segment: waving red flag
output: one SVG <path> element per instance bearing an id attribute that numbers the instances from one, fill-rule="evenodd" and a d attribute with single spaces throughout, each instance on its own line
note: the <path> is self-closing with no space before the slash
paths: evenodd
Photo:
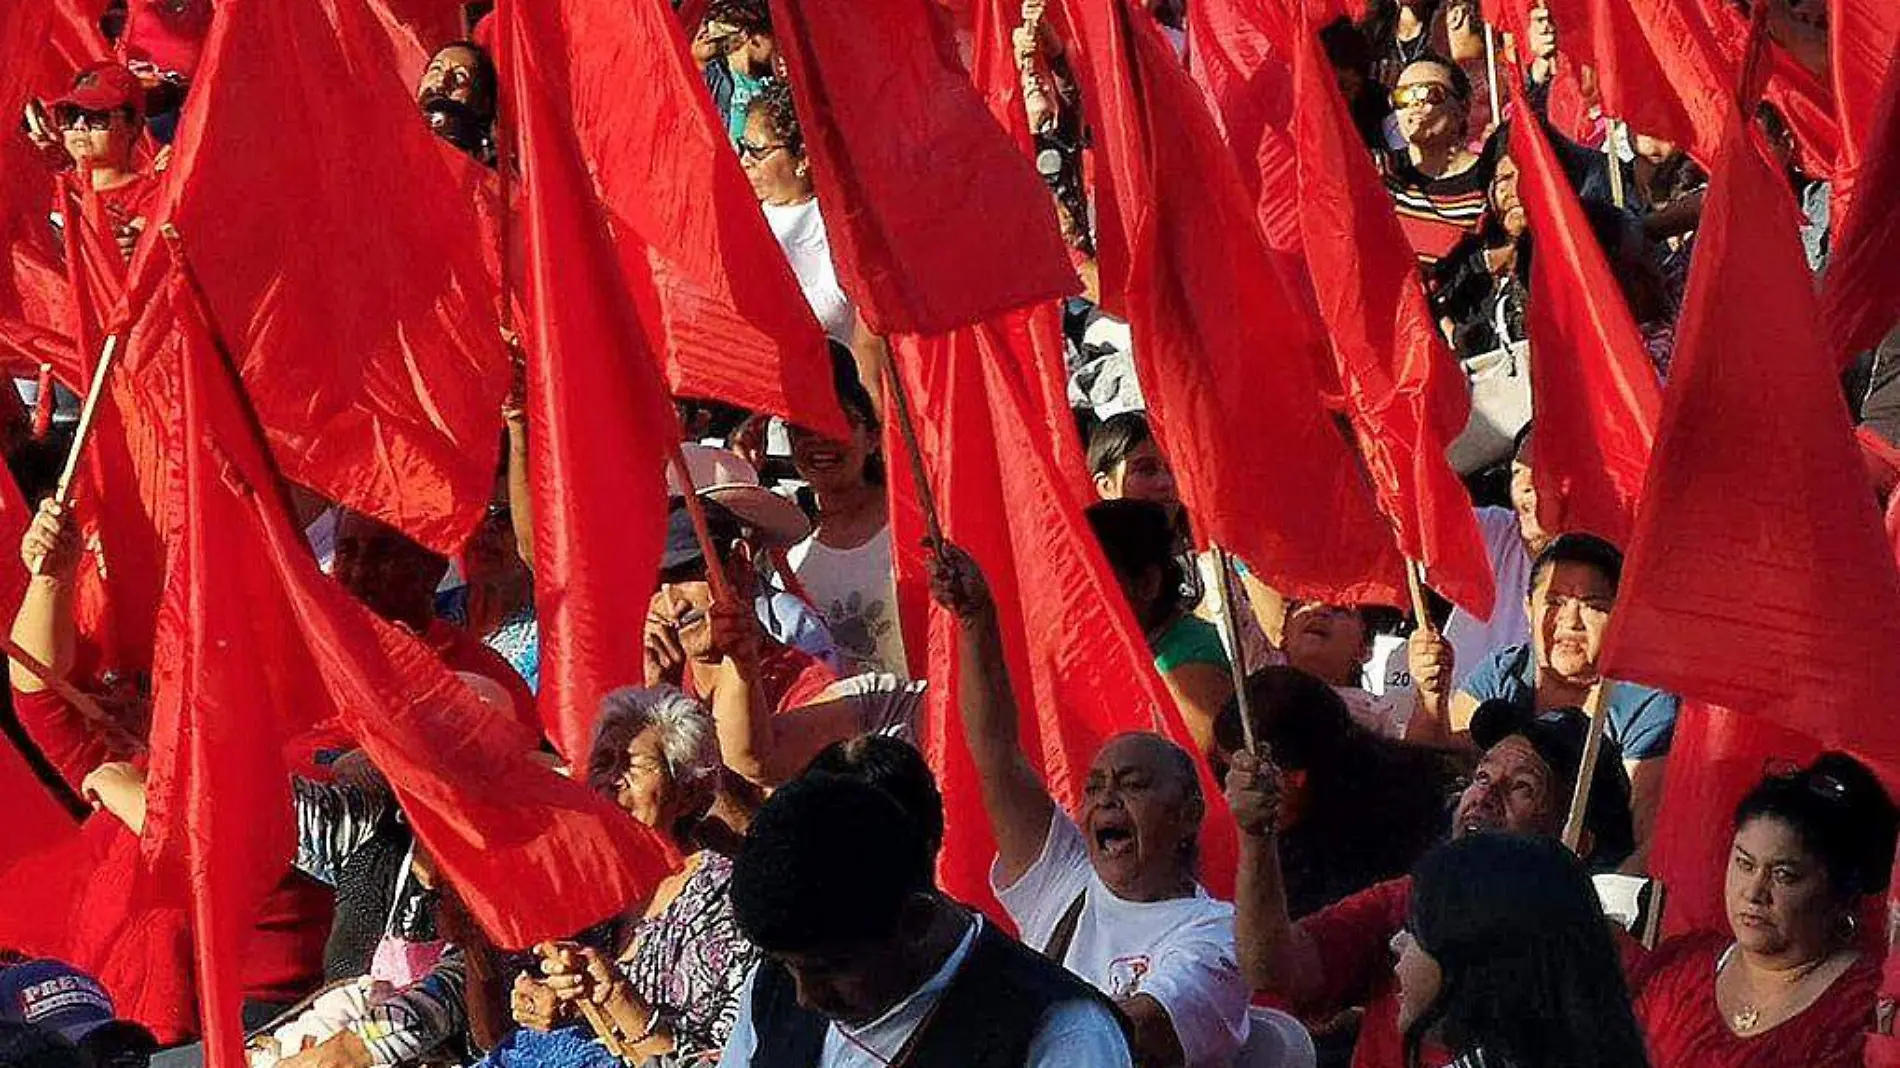
<path id="1" fill-rule="evenodd" d="M 1832 247 L 1822 286 L 1823 309 L 1831 353 L 1837 361 L 1846 361 L 1876 346 L 1900 321 L 1900 61 L 1885 68 L 1885 83 L 1861 140 L 1850 140 L 1849 165 L 1834 189 Z M 1843 58 L 1836 58 L 1838 76 Z M 1843 119 L 1849 112 L 1843 104 Z"/>
<path id="2" fill-rule="evenodd" d="M 672 390 L 783 416 L 795 424 L 843 437 L 845 421 L 831 391 L 812 384 L 830 382 L 831 369 L 826 341 L 762 215 L 690 53 L 685 35 L 666 0 L 555 0 L 535 15 L 565 51 L 566 115 L 598 200 L 612 219 L 612 234 L 627 278 L 644 280 L 633 291 L 651 350 L 662 355 Z M 629 84 L 643 87 L 639 106 L 628 106 L 623 93 Z"/>
<path id="3" fill-rule="evenodd" d="M 1786 182 L 1757 149 L 1740 109 L 1732 110 L 1705 205 L 1658 442 L 1603 659 L 1604 673 L 1772 719 L 1829 745 L 1882 753 L 1900 752 L 1900 718 L 1880 713 L 1888 686 L 1883 669 L 1900 643 L 1900 586 L 1831 362 L 1825 358 L 1809 273 L 1795 234 L 1797 217 Z"/>
<path id="4" fill-rule="evenodd" d="M 1867 158 L 1873 144 L 1890 71 L 1900 50 L 1900 6 L 1881 0 L 1829 0 L 1828 40 L 1831 54 L 1831 74 L 1837 120 L 1841 128 L 1845 165 L 1851 168 Z"/>
<path id="5" fill-rule="evenodd" d="M 996 125 L 960 63 L 943 13 L 927 0 L 888 0 L 864 5 L 818 0 L 772 0 L 773 23 L 786 60 L 840 277 L 868 324 L 878 333 L 937 334 L 1038 302 L 1060 298 L 1078 290 L 1050 208 L 1048 193 L 1017 145 Z"/>
<path id="6" fill-rule="evenodd" d="M 1289 63 L 1294 33 L 1285 7 L 1277 0 L 1212 0 L 1188 6 L 1190 71 L 1204 92 L 1256 206 L 1262 232 L 1276 253 L 1285 257 L 1281 269 L 1303 273 L 1297 209 L 1297 169 L 1292 136 L 1292 73 Z"/>
<path id="7" fill-rule="evenodd" d="M 1251 202 L 1195 88 L 1151 19 L 1133 17 L 1126 4 L 1070 4 L 1067 18 L 1079 37 L 1089 80 L 1088 98 L 1101 164 L 1098 204 L 1103 300 L 1126 316 L 1133 333 L 1135 361 L 1158 438 L 1172 464 L 1198 538 L 1230 548 L 1270 585 L 1291 596 L 1349 603 L 1398 598 L 1399 567 L 1387 526 L 1379 517 L 1344 436 L 1322 404 L 1313 371 L 1322 337 L 1270 260 Z M 1273 333 L 1262 335 L 1256 323 L 1273 323 Z"/>
<path id="8" fill-rule="evenodd" d="M 168 221 L 185 234 L 219 329 L 229 341 L 286 476 L 392 525 L 440 551 L 454 552 L 491 497 L 508 366 L 489 299 L 474 207 L 456 188 L 449 162 L 414 110 L 413 96 L 384 25 L 364 0 L 307 5 L 231 0 L 218 4 L 167 177 L 165 203 L 154 214 L 133 272 L 134 307 L 159 288 L 168 260 L 151 231 Z"/>
<path id="9" fill-rule="evenodd" d="M 1648 464 L 1661 408 L 1661 390 L 1638 329 L 1579 202 L 1538 121 L 1525 104 L 1518 81 L 1512 77 L 1512 95 L 1519 119 L 1511 125 L 1509 151 L 1519 170 L 1519 196 L 1526 211 L 1535 248 L 1531 258 L 1528 328 L 1534 358 L 1531 370 L 1537 428 L 1534 473 L 1541 498 L 1563 502 L 1563 528 L 1596 533 L 1626 545 Z"/>
<path id="10" fill-rule="evenodd" d="M 1626 121 L 1633 130 L 1682 145 L 1699 158 L 1708 159 L 1722 126 L 1724 101 L 1733 97 L 1734 70 L 1696 4 L 1670 0 L 1550 0 L 1552 14 L 1565 36 L 1565 49 L 1596 70 L 1605 113 Z"/>
<path id="11" fill-rule="evenodd" d="M 546 3 L 503 1 L 497 12 L 497 52 L 517 133 L 522 181 L 524 336 L 527 340 L 537 602 L 543 652 L 541 712 L 547 732 L 570 762 L 586 754 L 601 696 L 644 677 L 641 640 L 661 551 L 666 495 L 663 467 L 667 436 L 678 432 L 653 353 L 626 294 L 636 280 L 624 276 L 587 176 L 575 117 L 579 84 L 570 79 L 568 43 L 556 10 Z"/>
<path id="12" fill-rule="evenodd" d="M 1397 529 L 1400 551 L 1425 566 L 1431 585 L 1474 616 L 1489 617 L 1495 583 L 1468 496 L 1444 453 L 1468 421 L 1468 403 L 1460 370 L 1431 319 L 1414 260 L 1386 191 L 1351 123 L 1318 40 L 1303 21 L 1300 45 L 1294 54 L 1301 224 L 1309 267 L 1354 424 L 1384 513 Z"/>

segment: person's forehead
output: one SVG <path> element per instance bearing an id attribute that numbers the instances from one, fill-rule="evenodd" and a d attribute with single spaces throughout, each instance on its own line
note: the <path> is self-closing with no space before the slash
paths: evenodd
<path id="1" fill-rule="evenodd" d="M 1130 735 L 1112 740 L 1099 752 L 1091 767 L 1092 771 L 1113 775 L 1134 771 L 1165 774 L 1169 764 L 1163 743 L 1160 739 L 1137 735 Z"/>
<path id="2" fill-rule="evenodd" d="M 1541 778 L 1551 778 L 1552 770 L 1531 743 L 1521 735 L 1511 735 L 1499 741 L 1486 752 L 1482 762 L 1497 771 L 1513 775 L 1534 775 Z"/>
<path id="3" fill-rule="evenodd" d="M 1403 86 L 1418 84 L 1432 83 L 1449 87 L 1451 83 L 1451 74 L 1443 65 L 1436 62 L 1419 62 L 1406 67 L 1400 76 L 1398 85 Z"/>
<path id="4" fill-rule="evenodd" d="M 1538 589 L 1545 594 L 1612 596 L 1615 592 L 1608 577 L 1594 565 L 1578 561 L 1560 561 L 1548 568 Z"/>
<path id="5" fill-rule="evenodd" d="M 471 68 L 476 65 L 476 56 L 472 50 L 464 46 L 448 46 L 441 50 L 432 58 L 430 66 L 434 68 L 460 67 Z"/>

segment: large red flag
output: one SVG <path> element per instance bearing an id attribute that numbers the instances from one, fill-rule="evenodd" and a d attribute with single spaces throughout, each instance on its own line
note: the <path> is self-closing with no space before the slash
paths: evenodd
<path id="1" fill-rule="evenodd" d="M 914 397 L 927 470 L 947 537 L 972 554 L 988 576 L 1003 626 L 1005 653 L 1019 710 L 1021 743 L 1061 808 L 1078 811 L 1089 767 L 1102 744 L 1118 733 L 1159 729 L 1191 752 L 1198 751 L 1154 669 L 1151 655 L 1078 507 L 1062 490 L 1058 468 L 1031 419 L 1032 406 L 1011 370 L 1009 324 L 983 324 L 925 340 L 900 335 L 894 355 Z M 958 714 L 960 624 L 952 614 L 932 604 L 928 622 L 929 708 L 921 743 L 946 795 L 946 835 L 941 868 L 945 888 L 962 899 L 989 904 L 988 871 L 996 853 Z M 1230 894 L 1234 841 L 1218 788 L 1199 760 L 1211 804 L 1203 832 L 1204 878 L 1212 891 Z M 904 527 L 902 511 L 893 514 L 901 558 L 922 532 Z"/>
<path id="2" fill-rule="evenodd" d="M 1480 619 L 1490 616 L 1496 585 L 1468 496 L 1446 459 L 1445 448 L 1464 430 L 1469 410 L 1462 374 L 1431 318 L 1414 257 L 1402 233 L 1387 192 L 1350 121 L 1319 42 L 1305 21 L 1294 57 L 1301 225 L 1310 273 L 1339 367 L 1347 404 L 1383 510 L 1397 530 L 1400 550 L 1425 567 L 1430 585 Z"/>
<path id="3" fill-rule="evenodd" d="M 1796 213 L 1786 182 L 1757 147 L 1738 108 L 1731 112 L 1705 204 L 1658 441 L 1603 658 L 1605 673 L 1772 719 L 1830 745 L 1882 753 L 1900 750 L 1900 718 L 1885 713 L 1889 689 L 1883 668 L 1900 648 L 1900 576 L 1891 559 L 1831 361 L 1825 358 L 1810 277 L 1796 235 Z"/>
<path id="4" fill-rule="evenodd" d="M 1097 200 L 1103 302 L 1126 316 L 1134 338 L 1133 352 L 1156 433 L 1175 471 L 1197 538 L 1231 549 L 1270 585 L 1290 596 L 1343 602 L 1396 600 L 1402 579 L 1387 524 L 1380 519 L 1346 439 L 1323 405 L 1313 371 L 1324 338 L 1270 258 L 1250 200 L 1195 88 L 1154 23 L 1120 2 L 1070 4 L 1067 16 L 1081 43 L 1101 166 Z"/>
<path id="5" fill-rule="evenodd" d="M 1295 149 L 1290 133 L 1292 118 L 1292 73 L 1289 63 L 1294 33 L 1285 7 L 1277 0 L 1214 0 L 1188 6 L 1190 71 L 1203 90 L 1255 204 L 1263 234 L 1275 252 L 1289 258 L 1282 268 L 1304 271 L 1300 257 Z"/>
<path id="6" fill-rule="evenodd" d="M 1676 0 L 1551 0 L 1549 7 L 1565 37 L 1565 49 L 1596 70 L 1605 112 L 1628 123 L 1632 130 L 1676 143 L 1705 160 L 1721 130 L 1724 102 L 1733 98 L 1734 73 L 1697 5 Z"/>
<path id="7" fill-rule="evenodd" d="M 1538 121 L 1525 104 L 1517 79 L 1512 77 L 1512 97 L 1519 117 L 1510 130 L 1509 151 L 1519 170 L 1519 191 L 1535 245 L 1530 266 L 1529 334 L 1537 434 L 1534 474 L 1541 497 L 1562 502 L 1563 529 L 1591 531 L 1625 545 L 1632 525 L 1661 410 L 1661 388 L 1634 319 L 1577 198 Z"/>
<path id="8" fill-rule="evenodd" d="M 586 171 L 574 121 L 579 85 L 569 76 L 570 51 L 558 13 L 550 4 L 504 0 L 497 11 L 497 51 L 517 139 L 523 189 L 523 295 L 529 318 L 522 328 L 529 350 L 529 387 L 537 600 L 543 652 L 541 712 L 549 736 L 571 762 L 585 758 L 601 696 L 643 678 L 642 634 L 659 562 L 666 501 L 663 461 L 666 436 L 679 433 L 655 359 L 626 293 L 643 280 L 624 275 Z"/>
<path id="9" fill-rule="evenodd" d="M 628 279 L 652 279 L 634 289 L 650 348 L 662 354 L 672 390 L 783 416 L 794 423 L 838 437 L 846 425 L 832 390 L 813 386 L 830 382 L 831 367 L 825 339 L 772 235 L 689 52 L 680 24 L 665 0 L 558 0 L 536 15 L 565 50 L 570 123 L 600 202 L 612 220 L 612 233 Z M 623 94 L 629 84 L 643 87 L 639 106 L 629 106 Z"/>
<path id="10" fill-rule="evenodd" d="M 1831 356 L 1842 362 L 1874 347 L 1900 322 L 1900 61 L 1886 67 L 1884 85 L 1861 141 L 1848 140 L 1848 164 L 1836 185 L 1832 211 L 1832 248 L 1822 284 L 1823 311 Z"/>
<path id="11" fill-rule="evenodd" d="M 169 222 L 184 234 L 220 330 L 229 341 L 286 476 L 391 524 L 440 551 L 454 552 L 491 496 L 508 365 L 489 298 L 474 206 L 457 192 L 453 170 L 416 110 L 391 37 L 365 0 L 310 5 L 227 0 L 218 4 L 168 171 L 164 205 L 154 215 L 133 269 L 133 305 L 159 289 L 168 261 L 152 231 Z M 161 315 L 148 324 L 160 333 L 133 339 L 134 348 L 166 336 Z"/>
<path id="12" fill-rule="evenodd" d="M 1900 6 L 1883 0 L 1829 0 L 1828 38 L 1836 118 L 1840 125 L 1845 166 L 1850 167 L 1861 162 L 1872 148 L 1889 74 L 1900 48 Z"/>
<path id="13" fill-rule="evenodd" d="M 811 0 L 772 0 L 773 22 L 786 59 L 840 276 L 866 321 L 877 333 L 937 334 L 1037 302 L 1067 296 L 1079 288 L 1060 239 L 1047 192 L 1028 161 L 991 117 L 961 64 L 943 13 L 927 0 L 888 0 L 863 5 Z"/>
<path id="14" fill-rule="evenodd" d="M 9 732 L 0 731 L 0 810 L 8 814 L 0 824 L 0 873 L 22 857 L 65 841 L 77 832 L 78 822 L 38 775 Z"/>

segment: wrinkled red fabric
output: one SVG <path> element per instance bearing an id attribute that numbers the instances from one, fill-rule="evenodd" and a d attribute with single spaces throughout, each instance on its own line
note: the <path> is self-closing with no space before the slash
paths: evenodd
<path id="1" fill-rule="evenodd" d="M 125 27 L 118 47 L 125 59 L 150 61 L 164 71 L 175 72 L 191 79 L 197 71 L 213 21 L 214 0 L 130 0 Z"/>
<path id="2" fill-rule="evenodd" d="M 1701 160 L 1708 160 L 1722 126 L 1722 110 L 1737 92 L 1737 69 L 1723 52 L 1698 5 L 1677 0 L 1550 0 L 1551 11 L 1563 33 L 1563 48 L 1596 70 L 1604 112 L 1627 122 L 1632 130 L 1679 144 Z"/>
<path id="3" fill-rule="evenodd" d="M 1069 5 L 1088 77 L 1087 97 L 1102 163 L 1097 200 L 1103 302 L 1130 322 L 1136 366 L 1156 435 L 1172 466 L 1199 543 L 1217 543 L 1237 554 L 1264 582 L 1290 596 L 1346 603 L 1397 600 L 1403 579 L 1391 538 L 1340 428 L 1324 408 L 1312 370 L 1325 343 L 1321 327 L 1292 296 L 1259 233 L 1254 208 L 1196 90 L 1156 26 L 1121 3 Z"/>
<path id="4" fill-rule="evenodd" d="M 598 198 L 612 221 L 613 241 L 628 279 L 647 280 L 631 287 L 649 347 L 661 356 L 672 392 L 722 401 L 753 411 L 770 413 L 833 437 L 847 436 L 843 415 L 829 389 L 831 366 L 825 339 L 772 235 L 689 52 L 687 38 L 666 0 L 559 0 L 547 14 L 568 46 L 565 75 L 570 89 L 567 115 Z M 642 87 L 641 107 L 624 106 L 627 85 Z"/>
<path id="5" fill-rule="evenodd" d="M 1831 211 L 1831 252 L 1822 283 L 1823 313 L 1831 355 L 1842 363 L 1876 346 L 1900 321 L 1900 62 L 1886 67 L 1885 80 L 1862 141 L 1850 141 L 1849 164 L 1835 188 Z"/>
<path id="6" fill-rule="evenodd" d="M 219 5 L 184 114 L 160 207 L 135 260 L 130 289 L 134 309 L 160 288 L 169 264 L 156 222 L 175 224 L 209 300 L 216 328 L 235 356 L 285 475 L 447 554 L 456 551 L 491 496 L 509 366 L 488 296 L 473 205 L 450 192 L 455 180 L 434 138 L 415 114 L 410 72 L 400 71 L 392 37 L 365 0 L 318 5 L 239 2 Z M 130 339 L 132 357 L 169 334 L 164 313 L 156 310 Z"/>
<path id="7" fill-rule="evenodd" d="M 786 59 L 839 276 L 869 326 L 878 333 L 937 334 L 1041 301 L 1067 296 L 1079 289 L 1057 229 L 1048 194 L 1030 164 L 990 115 L 958 58 L 946 14 L 927 0 L 886 0 L 873 4 L 844 4 L 811 0 L 772 0 L 777 43 Z"/>
<path id="8" fill-rule="evenodd" d="M 1531 372 L 1537 428 L 1533 475 L 1541 498 L 1561 503 L 1561 528 L 1595 533 L 1626 545 L 1650 457 L 1661 408 L 1661 387 L 1637 326 L 1579 202 L 1540 125 L 1529 117 L 1516 77 L 1512 79 L 1512 100 L 1525 120 L 1511 126 L 1509 151 L 1519 170 L 1519 192 L 1536 246 L 1531 260 L 1528 329 L 1534 359 Z"/>
<path id="9" fill-rule="evenodd" d="M 1843 170 L 1858 165 L 1872 150 L 1886 84 L 1900 46 L 1900 6 L 1880 0 L 1830 0 L 1828 7 L 1832 84 L 1836 116 L 1842 133 Z"/>
<path id="10" fill-rule="evenodd" d="M 1704 206 L 1657 443 L 1602 660 L 1604 673 L 1764 717 L 1830 745 L 1879 753 L 1900 752 L 1900 718 L 1867 714 L 1887 701 L 1886 664 L 1900 644 L 1900 586 L 1831 362 L 1825 359 L 1811 279 L 1796 234 L 1797 217 L 1785 179 L 1758 148 L 1738 108 L 1730 117 Z"/>
<path id="11" fill-rule="evenodd" d="M 1434 325 L 1411 251 L 1382 182 L 1359 141 L 1318 40 L 1305 22 L 1294 58 L 1299 164 L 1300 216 L 1309 269 L 1338 364 L 1347 404 L 1383 512 L 1396 530 L 1400 551 L 1424 566 L 1430 586 L 1481 619 L 1490 616 L 1496 586 L 1469 498 L 1446 458 L 1445 448 L 1462 432 L 1470 413 L 1463 373 Z"/>
<path id="12" fill-rule="evenodd" d="M 588 172 L 575 118 L 583 104 L 570 66 L 576 51 L 552 5 L 504 0 L 496 14 L 497 53 L 515 122 L 523 194 L 521 283 L 527 318 L 521 328 L 528 352 L 528 397 L 535 534 L 536 596 L 542 647 L 541 719 L 548 735 L 570 763 L 584 762 L 603 695 L 644 678 L 641 637 L 661 553 L 666 504 L 663 458 L 667 436 L 678 433 L 656 358 L 626 293 L 651 281 L 626 274 L 627 260 L 617 260 Z"/>

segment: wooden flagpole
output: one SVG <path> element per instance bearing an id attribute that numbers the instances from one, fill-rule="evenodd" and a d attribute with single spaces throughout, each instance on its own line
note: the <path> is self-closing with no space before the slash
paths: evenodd
<path id="1" fill-rule="evenodd" d="M 71 504 L 71 489 L 86 447 L 94 431 L 98 409 L 104 398 L 106 382 L 115 364 L 121 341 L 121 333 L 115 332 L 107 336 L 83 405 L 73 440 L 55 490 L 54 499 L 63 506 Z M 36 576 L 42 573 L 44 557 L 31 560 L 30 572 Z"/>
<path id="2" fill-rule="evenodd" d="M 885 380 L 893 402 L 892 407 L 898 418 L 898 427 L 917 488 L 933 553 L 943 542 L 943 531 L 915 428 L 914 415 L 907 391 L 896 368 L 894 359 L 885 359 Z"/>
<path id="3" fill-rule="evenodd" d="M 1235 588 L 1230 557 L 1225 548 L 1213 542 L 1210 546 L 1219 578 L 1221 602 L 1221 621 L 1232 651 L 1232 672 L 1235 697 L 1240 717 L 1244 746 L 1250 753 L 1260 752 L 1252 717 L 1247 685 L 1248 672 L 1246 654 L 1237 620 Z"/>
<path id="4" fill-rule="evenodd" d="M 1592 690 L 1583 708 L 1589 722 L 1586 742 L 1561 839 L 1565 847 L 1574 852 L 1578 850 L 1588 807 L 1590 790 L 1606 733 L 1607 715 L 1605 709 L 1606 694 L 1614 683 L 1603 678 Z"/>

